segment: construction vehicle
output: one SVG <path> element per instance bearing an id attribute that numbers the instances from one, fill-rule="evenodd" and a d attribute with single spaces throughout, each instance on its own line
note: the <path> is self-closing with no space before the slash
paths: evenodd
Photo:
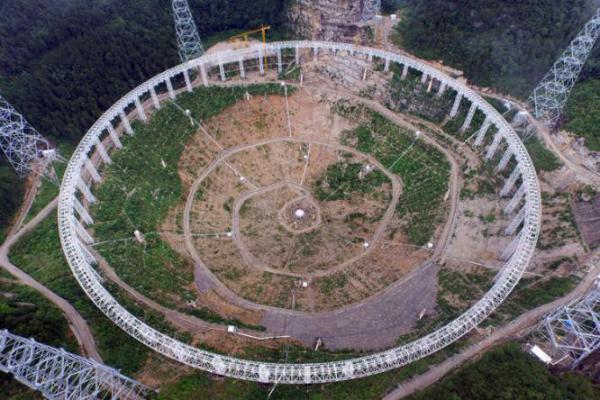
<path id="1" fill-rule="evenodd" d="M 233 36 L 229 38 L 229 42 L 233 44 L 234 48 L 239 49 L 237 48 L 248 47 L 249 45 L 249 36 L 256 33 L 261 32 L 262 34 L 262 40 L 263 44 L 266 43 L 266 31 L 272 28 L 268 25 L 261 25 L 259 28 L 238 34 Z"/>

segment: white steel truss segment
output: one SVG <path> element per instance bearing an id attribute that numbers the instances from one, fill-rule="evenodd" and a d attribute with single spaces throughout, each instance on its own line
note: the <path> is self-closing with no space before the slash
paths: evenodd
<path id="1" fill-rule="evenodd" d="M 34 340 L 21 337 L 10 333 L 6 330 L 0 330 L 0 370 L 14 375 L 15 379 L 29 387 L 40 392 L 48 399 L 123 399 L 130 400 L 146 398 L 151 389 L 134 380 L 122 375 L 114 369 L 91 360 L 53 347 L 38 343 Z"/>
<path id="2" fill-rule="evenodd" d="M 51 161 L 54 152 L 48 141 L 41 136 L 25 119 L 22 115 L 15 110 L 1 95 L 0 97 L 0 148 L 12 166 L 20 177 L 24 177 L 36 167 L 43 167 L 45 159 Z"/>
<path id="3" fill-rule="evenodd" d="M 534 166 L 523 144 L 511 125 L 489 104 L 472 89 L 429 65 L 405 55 L 350 44 L 315 41 L 288 41 L 254 45 L 241 49 L 234 49 L 203 55 L 160 73 L 131 91 L 110 107 L 91 127 L 76 148 L 64 174 L 58 205 L 58 224 L 63 252 L 75 277 L 88 296 L 105 315 L 130 335 L 159 353 L 192 367 L 229 377 L 262 382 L 289 384 L 312 384 L 348 380 L 364 377 L 400 367 L 432 354 L 459 339 L 479 324 L 508 296 L 520 279 L 534 253 L 540 228 L 541 210 L 540 190 Z M 492 288 L 474 305 L 450 323 L 414 341 L 377 353 L 341 361 L 312 363 L 276 363 L 247 360 L 211 352 L 188 345 L 158 331 L 137 318 L 120 305 L 103 286 L 79 245 L 76 222 L 73 216 L 76 212 L 74 200 L 80 191 L 93 200 L 93 196 L 80 176 L 88 174 L 84 163 L 89 154 L 94 153 L 97 140 L 111 122 L 137 99 L 147 95 L 151 89 L 187 71 L 208 71 L 221 65 L 236 67 L 242 61 L 251 61 L 257 66 L 265 53 L 273 57 L 279 50 L 289 50 L 292 55 L 296 48 L 305 54 L 334 52 L 344 57 L 364 59 L 371 57 L 380 61 L 389 59 L 391 63 L 425 73 L 440 84 L 459 93 L 481 111 L 491 127 L 500 132 L 520 171 L 522 193 L 518 196 L 525 210 L 523 224 L 512 244 L 512 253 L 498 274 Z M 277 68 L 272 62 L 264 68 Z M 204 84 L 210 84 L 208 75 Z M 219 76 L 211 76 L 219 82 Z"/>
<path id="4" fill-rule="evenodd" d="M 534 90 L 529 99 L 529 103 L 533 114 L 536 118 L 543 121 L 551 128 L 555 126 L 565 105 L 569 95 L 586 61 L 600 34 L 600 8 L 585 25 L 561 56 L 554 64 Z"/>
<path id="5" fill-rule="evenodd" d="M 173 0 L 172 5 L 175 27 L 180 58 L 182 62 L 201 56 L 204 52 L 203 46 L 195 23 L 188 4 L 187 0 Z"/>
<path id="6" fill-rule="evenodd" d="M 543 335 L 548 339 L 560 358 L 567 357 L 572 360 L 572 368 L 593 352 L 600 349 L 600 288 L 596 288 L 583 297 L 577 299 L 571 303 L 556 310 L 544 318 L 541 327 Z"/>

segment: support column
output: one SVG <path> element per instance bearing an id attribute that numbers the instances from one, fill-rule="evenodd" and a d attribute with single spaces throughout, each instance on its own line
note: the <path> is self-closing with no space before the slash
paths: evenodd
<path id="1" fill-rule="evenodd" d="M 165 81 L 168 90 L 169 96 L 173 101 L 176 97 L 176 95 L 172 85 L 171 79 L 169 76 Z"/>
<path id="2" fill-rule="evenodd" d="M 278 73 L 281 73 L 283 69 L 282 64 L 282 52 L 281 48 L 278 48 L 277 51 L 277 59 Z"/>
<path id="3" fill-rule="evenodd" d="M 318 53 L 318 49 L 317 47 L 313 47 L 313 61 L 316 62 L 317 62 Z"/>
<path id="4" fill-rule="evenodd" d="M 505 234 L 508 235 L 514 235 L 516 231 L 521 224 L 524 220 L 525 218 L 525 214 L 526 206 L 523 206 L 520 210 L 512 220 L 505 230 Z"/>
<path id="5" fill-rule="evenodd" d="M 455 97 L 455 98 L 451 111 L 449 115 L 450 118 L 454 118 L 458 113 L 459 108 L 462 100 L 463 94 L 460 92 L 458 92 Z"/>
<path id="6" fill-rule="evenodd" d="M 150 89 L 150 92 L 153 104 L 156 110 L 158 110 L 161 108 L 159 99 L 155 90 L 154 86 L 153 85 Z"/>
<path id="7" fill-rule="evenodd" d="M 509 147 L 507 147 L 496 169 L 499 172 L 504 170 L 508 164 L 513 155 L 513 154 Z"/>
<path id="8" fill-rule="evenodd" d="M 300 53 L 299 53 L 300 51 L 298 47 L 295 47 L 295 61 L 297 65 L 300 65 Z"/>
<path id="9" fill-rule="evenodd" d="M 246 77 L 244 65 L 243 59 L 239 59 L 238 64 L 239 62 L 240 76 L 243 79 L 247 78 Z"/>
<path id="10" fill-rule="evenodd" d="M 520 240 L 521 233 L 518 234 L 518 235 L 514 237 L 514 238 L 507 247 L 502 254 L 501 259 L 505 261 L 509 259 L 515 252 L 517 248 L 518 244 Z"/>
<path id="11" fill-rule="evenodd" d="M 93 220 L 91 216 L 87 210 L 79 200 L 75 197 L 74 198 L 74 202 L 73 204 L 76 211 L 85 224 L 88 225 L 93 224 Z"/>
<path id="12" fill-rule="evenodd" d="M 146 122 L 147 120 L 147 118 L 142 104 L 139 98 L 140 97 L 136 97 L 135 102 L 134 100 L 135 105 L 138 115 L 141 120 L 141 121 Z"/>
<path id="13" fill-rule="evenodd" d="M 367 77 L 367 72 L 368 68 L 365 67 L 363 71 L 362 78 L 363 81 L 365 81 Z"/>
<path id="14" fill-rule="evenodd" d="M 475 113 L 477 111 L 477 107 L 475 103 L 472 103 L 469 109 L 468 113 L 464 122 L 460 130 L 462 132 L 466 131 L 470 126 Z"/>
<path id="15" fill-rule="evenodd" d="M 187 69 L 183 71 L 184 79 L 186 86 L 186 88 L 188 92 L 192 92 L 193 90 L 191 83 L 190 76 L 189 77 L 189 72 Z"/>
<path id="16" fill-rule="evenodd" d="M 368 63 L 372 63 L 373 57 L 373 56 L 370 52 L 367 56 L 367 61 Z"/>
<path id="17" fill-rule="evenodd" d="M 427 93 L 431 92 L 432 87 L 434 80 L 432 77 L 429 81 L 429 83 L 427 89 Z"/>
<path id="18" fill-rule="evenodd" d="M 407 64 L 404 64 L 403 66 L 403 70 L 401 76 L 401 78 L 403 81 L 406 77 L 408 73 L 408 69 L 409 69 Z"/>
<path id="19" fill-rule="evenodd" d="M 389 70 L 390 64 L 390 60 L 391 59 L 387 58 L 385 60 L 384 68 L 384 72 L 388 72 Z"/>
<path id="20" fill-rule="evenodd" d="M 491 160 L 489 159 L 493 158 L 500 143 L 503 137 L 503 135 L 499 132 L 498 131 L 495 135 L 492 143 L 488 148 L 486 155 L 486 160 Z"/>
<path id="21" fill-rule="evenodd" d="M 84 163 L 86 170 L 87 170 L 94 181 L 95 182 L 99 182 L 101 179 L 99 174 L 97 170 L 91 161 L 86 155 Z"/>
<path id="22" fill-rule="evenodd" d="M 219 69 L 221 80 L 224 81 L 226 80 L 226 76 L 223 64 L 222 62 L 219 62 Z"/>
<path id="23" fill-rule="evenodd" d="M 445 93 L 446 87 L 446 83 L 442 82 L 440 82 L 440 85 L 437 92 L 437 96 L 440 97 Z"/>
<path id="24" fill-rule="evenodd" d="M 99 155 L 105 163 L 110 164 L 112 162 L 103 144 L 100 140 L 101 139 L 97 139 L 95 145 Z"/>
<path id="25" fill-rule="evenodd" d="M 500 192 L 500 196 L 503 197 L 507 195 L 513 187 L 520 176 L 521 172 L 518 165 L 517 165 L 509 177 L 505 182 Z"/>
<path id="26" fill-rule="evenodd" d="M 122 109 L 120 112 L 120 118 L 123 125 L 127 134 L 132 135 L 134 134 L 133 130 L 127 117 L 124 111 Z"/>
<path id="27" fill-rule="evenodd" d="M 525 193 L 525 185 L 522 184 L 516 191 L 511 199 L 503 210 L 504 214 L 508 214 L 512 213 L 517 206 L 521 201 Z"/>
<path id="28" fill-rule="evenodd" d="M 97 261 L 85 244 L 79 241 L 79 248 L 81 251 L 88 264 L 92 265 L 96 265 Z"/>
<path id="29" fill-rule="evenodd" d="M 200 64 L 200 68 L 201 78 L 204 86 L 208 86 L 208 79 L 206 69 L 204 63 L 202 64 Z"/>
<path id="30" fill-rule="evenodd" d="M 92 243 L 95 241 L 92 237 L 85 229 L 78 219 L 73 215 L 73 220 L 77 234 L 85 243 Z"/>
<path id="31" fill-rule="evenodd" d="M 427 74 L 423 72 L 421 79 L 421 83 L 424 84 L 427 82 L 428 78 L 429 78 Z"/>
<path id="32" fill-rule="evenodd" d="M 474 141 L 474 146 L 480 146 L 483 142 L 483 140 L 488 130 L 491 125 L 491 122 L 487 116 L 484 121 L 484 122 L 480 128 L 477 133 L 475 143 Z"/>
<path id="33" fill-rule="evenodd" d="M 119 137 L 111 123 L 109 122 L 107 126 L 107 129 L 110 137 L 116 148 L 121 149 L 123 146 L 119 138 Z"/>
<path id="34" fill-rule="evenodd" d="M 259 69 L 260 75 L 264 75 L 265 73 L 264 62 L 262 49 L 260 49 L 258 54 L 259 64 Z"/>
<path id="35" fill-rule="evenodd" d="M 81 192 L 88 203 L 92 204 L 96 202 L 96 199 L 85 182 L 83 180 L 80 176 L 77 183 L 77 186 L 80 191 Z"/>

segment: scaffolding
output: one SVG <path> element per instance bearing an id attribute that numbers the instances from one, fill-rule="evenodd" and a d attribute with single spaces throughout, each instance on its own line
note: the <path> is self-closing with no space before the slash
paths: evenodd
<path id="1" fill-rule="evenodd" d="M 38 343 L 34 340 L 25 338 L 13 334 L 3 329 L 0 333 L 0 370 L 14 375 L 15 379 L 29 387 L 40 392 L 48 399 L 123 399 L 129 400 L 146 398 L 151 389 L 134 380 L 120 374 L 117 370 L 80 356 L 69 353 L 64 350 Z"/>
<path id="2" fill-rule="evenodd" d="M 203 46 L 187 0 L 173 0 L 172 5 L 175 27 L 180 58 L 182 62 L 201 56 L 204 52 Z"/>
<path id="3" fill-rule="evenodd" d="M 529 99 L 529 103 L 533 114 L 536 118 L 542 121 L 551 129 L 556 125 L 570 93 L 583 67 L 600 34 L 600 8 L 594 15 L 584 26 L 577 36 L 571 43 L 533 91 Z"/>

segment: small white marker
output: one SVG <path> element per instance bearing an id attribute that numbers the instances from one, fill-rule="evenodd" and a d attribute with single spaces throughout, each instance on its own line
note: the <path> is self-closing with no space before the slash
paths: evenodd
<path id="1" fill-rule="evenodd" d="M 366 248 L 368 248 L 370 244 L 368 244 L 370 243 L 366 241 L 363 243 L 363 247 Z"/>
<path id="2" fill-rule="evenodd" d="M 427 244 L 427 248 L 430 249 L 432 249 L 434 245 L 433 244 L 432 242 L 428 242 Z"/>
<path id="3" fill-rule="evenodd" d="M 232 237 L 232 232 L 230 231 L 229 230 L 226 234 L 227 237 Z"/>

